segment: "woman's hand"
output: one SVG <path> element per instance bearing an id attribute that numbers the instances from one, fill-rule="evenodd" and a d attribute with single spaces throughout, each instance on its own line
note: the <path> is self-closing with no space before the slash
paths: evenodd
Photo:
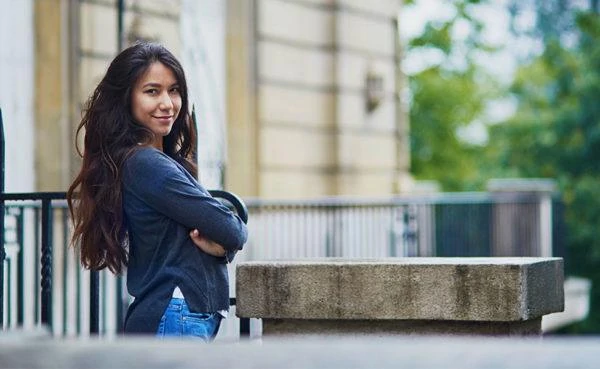
<path id="1" fill-rule="evenodd" d="M 226 255 L 226 251 L 221 245 L 214 242 L 200 235 L 199 231 L 195 229 L 190 232 L 190 237 L 196 246 L 206 253 L 218 257 L 222 257 Z"/>

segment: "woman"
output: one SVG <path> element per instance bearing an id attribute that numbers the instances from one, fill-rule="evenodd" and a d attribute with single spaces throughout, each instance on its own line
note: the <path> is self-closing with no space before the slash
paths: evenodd
<path id="1" fill-rule="evenodd" d="M 192 159 L 195 146 L 193 125 L 189 114 L 187 85 L 182 66 L 167 49 L 155 43 L 139 43 L 121 52 L 111 63 L 104 77 L 88 100 L 77 133 L 85 130 L 84 147 L 82 168 L 69 189 L 67 196 L 75 227 L 72 242 L 80 245 L 82 265 L 95 271 L 106 268 L 118 275 L 127 266 L 127 289 L 135 299 L 128 309 L 124 327 L 126 333 L 154 334 L 158 336 L 195 336 L 208 341 L 216 336 L 222 316 L 229 306 L 227 264 L 247 240 L 247 229 L 241 220 L 207 192 L 195 179 L 197 171 Z"/>

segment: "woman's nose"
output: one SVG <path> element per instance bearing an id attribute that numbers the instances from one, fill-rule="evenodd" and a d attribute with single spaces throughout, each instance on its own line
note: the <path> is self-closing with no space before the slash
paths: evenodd
<path id="1" fill-rule="evenodd" d="M 163 110 L 167 110 L 173 108 L 173 103 L 168 93 L 162 93 L 161 96 L 159 104 L 159 108 Z"/>

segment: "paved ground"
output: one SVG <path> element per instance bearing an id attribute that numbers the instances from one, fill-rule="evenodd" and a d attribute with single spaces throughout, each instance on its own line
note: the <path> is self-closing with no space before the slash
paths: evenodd
<path id="1" fill-rule="evenodd" d="M 0 334 L 0 368 L 224 368 L 317 368 L 459 368 L 463 369 L 478 368 L 570 368 L 600 368 L 600 337 L 557 338 L 553 337 L 533 338 L 483 338 L 410 336 L 393 338 L 304 337 L 300 339 L 254 340 L 242 342 L 220 342 L 207 345 L 189 341 L 176 341 L 162 342 L 150 339 L 119 339 L 111 341 L 87 340 L 52 340 L 42 335 L 4 334 Z"/>

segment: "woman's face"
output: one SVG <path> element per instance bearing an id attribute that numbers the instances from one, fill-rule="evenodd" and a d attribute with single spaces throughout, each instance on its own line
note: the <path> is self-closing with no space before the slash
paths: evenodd
<path id="1" fill-rule="evenodd" d="M 134 86 L 131 99 L 131 112 L 133 117 L 137 123 L 149 129 L 155 134 L 156 138 L 154 146 L 162 151 L 162 145 L 163 137 L 169 134 L 180 111 L 182 103 L 182 100 L 177 79 L 171 69 L 159 62 L 154 62 L 137 81 Z"/>

